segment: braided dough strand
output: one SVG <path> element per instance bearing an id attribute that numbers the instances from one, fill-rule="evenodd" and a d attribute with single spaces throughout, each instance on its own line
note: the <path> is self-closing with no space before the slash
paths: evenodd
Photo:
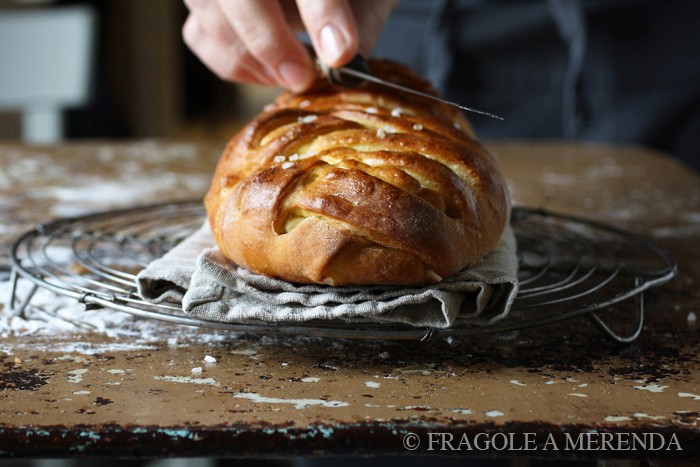
<path id="1" fill-rule="evenodd" d="M 301 95 L 283 94 L 237 134 L 227 146 L 217 168 L 205 203 L 214 236 L 223 254 L 233 262 L 259 273 L 299 283 L 402 285 L 418 285 L 436 282 L 476 263 L 498 243 L 509 216 L 509 204 L 506 186 L 491 155 L 476 139 L 466 118 L 453 107 L 411 95 L 406 95 L 368 83 L 357 89 L 340 88 L 319 79 L 311 91 Z M 402 65 L 384 61 L 370 61 L 370 67 L 374 75 L 429 93 L 435 93 L 431 86 Z"/>

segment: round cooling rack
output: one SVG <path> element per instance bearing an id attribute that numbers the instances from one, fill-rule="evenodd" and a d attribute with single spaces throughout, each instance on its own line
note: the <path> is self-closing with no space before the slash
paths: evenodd
<path id="1" fill-rule="evenodd" d="M 12 265 L 9 311 L 22 315 L 37 289 L 41 287 L 84 303 L 87 310 L 104 307 L 144 318 L 151 318 L 178 324 L 244 332 L 350 338 L 383 339 L 424 339 L 437 336 L 448 339 L 492 333 L 505 332 L 545 325 L 581 316 L 588 317 L 609 339 L 626 344 L 637 338 L 642 330 L 644 318 L 643 291 L 669 281 L 676 273 L 676 263 L 666 251 L 647 239 L 615 227 L 583 219 L 529 208 L 514 208 L 512 224 L 518 243 L 520 290 L 508 316 L 493 326 L 478 326 L 459 323 L 448 329 L 430 329 L 369 323 L 359 324 L 336 321 L 315 321 L 287 324 L 252 321 L 229 323 L 200 319 L 184 314 L 179 303 L 149 304 L 136 293 L 135 275 L 151 261 L 160 257 L 202 225 L 205 215 L 201 200 L 112 211 L 59 220 L 38 226 L 20 237 L 11 249 Z M 607 322 L 617 304 L 624 301 L 629 302 L 625 309 L 622 325 L 626 332 L 615 332 Z M 24 298 L 17 295 L 17 282 L 21 277 L 34 283 Z"/>

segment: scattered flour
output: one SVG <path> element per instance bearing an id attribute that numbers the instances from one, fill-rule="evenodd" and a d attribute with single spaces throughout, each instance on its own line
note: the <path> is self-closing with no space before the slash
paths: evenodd
<path id="1" fill-rule="evenodd" d="M 627 416 L 615 416 L 609 415 L 611 416 L 605 416 L 604 421 L 616 423 L 614 422 L 620 422 L 632 420 Z"/>
<path id="2" fill-rule="evenodd" d="M 692 393 L 682 392 L 678 392 L 677 395 L 678 397 L 683 398 L 690 398 L 693 400 L 695 400 L 700 401 L 700 395 Z"/>
<path id="3" fill-rule="evenodd" d="M 25 310 L 25 316 L 20 316 L 11 313 L 7 304 L 9 299 L 10 281 L 0 281 L 0 339 L 16 336 L 49 336 L 61 339 L 54 339 L 41 349 L 46 351 L 73 354 L 91 355 L 110 352 L 154 350 L 158 348 L 157 344 L 168 342 L 173 333 L 173 327 L 177 328 L 178 339 L 175 345 L 187 345 L 189 340 L 201 343 L 214 343 L 235 338 L 236 333 L 202 329 L 188 326 L 180 326 L 152 319 L 135 317 L 127 313 L 109 309 L 99 309 L 86 311 L 84 306 L 74 299 L 56 294 L 43 288 L 38 288 Z M 32 287 L 28 280 L 20 279 L 17 284 L 17 294 L 18 300 L 25 298 Z M 22 349 L 22 344 L 19 340 L 11 346 L 0 345 L 0 353 L 11 355 L 16 351 Z M 89 333 L 107 337 L 107 341 L 96 343 L 88 341 L 82 338 Z M 36 350 L 36 344 L 27 343 L 26 345 Z"/>
<path id="4" fill-rule="evenodd" d="M 332 408 L 349 406 L 348 402 L 330 400 L 312 399 L 287 399 L 262 396 L 256 393 L 248 392 L 238 392 L 233 395 L 234 398 L 247 399 L 255 403 L 264 404 L 293 404 L 295 409 L 304 409 L 310 406 L 332 407 Z"/>
<path id="5" fill-rule="evenodd" d="M 175 376 L 167 375 L 165 376 L 155 376 L 153 377 L 155 380 L 169 382 L 177 383 L 194 384 L 204 385 L 219 386 L 219 383 L 215 379 L 211 378 L 195 378 L 183 376 Z"/>
<path id="6" fill-rule="evenodd" d="M 668 386 L 664 386 L 653 384 L 648 384 L 650 385 L 640 386 L 633 386 L 634 389 L 648 391 L 654 393 L 660 393 L 664 391 L 664 389 L 668 388 Z"/>

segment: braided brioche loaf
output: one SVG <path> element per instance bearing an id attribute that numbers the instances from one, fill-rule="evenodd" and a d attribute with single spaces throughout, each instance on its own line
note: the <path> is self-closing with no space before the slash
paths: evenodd
<path id="1" fill-rule="evenodd" d="M 467 120 L 455 107 L 367 83 L 355 90 L 335 86 L 320 77 L 312 89 L 301 95 L 284 93 L 248 124 L 228 144 L 217 167 L 205 204 L 215 240 L 223 254 L 230 260 L 253 271 L 292 282 L 343 285 L 373 284 L 416 285 L 434 283 L 475 263 L 498 243 L 510 213 L 506 187 L 490 154 L 477 142 Z M 434 89 L 408 69 L 395 63 L 375 60 L 368 64 L 373 75 L 432 94 Z"/>

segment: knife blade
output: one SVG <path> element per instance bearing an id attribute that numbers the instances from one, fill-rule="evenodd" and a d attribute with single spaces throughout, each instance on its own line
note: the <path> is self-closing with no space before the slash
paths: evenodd
<path id="1" fill-rule="evenodd" d="M 412 94 L 453 106 L 466 111 L 486 116 L 500 120 L 504 119 L 494 114 L 446 100 L 436 96 L 378 78 L 370 73 L 366 60 L 363 56 L 358 54 L 345 66 L 334 68 L 329 67 L 318 60 L 317 61 L 322 73 L 331 83 L 348 87 L 355 87 L 366 81 Z"/>

